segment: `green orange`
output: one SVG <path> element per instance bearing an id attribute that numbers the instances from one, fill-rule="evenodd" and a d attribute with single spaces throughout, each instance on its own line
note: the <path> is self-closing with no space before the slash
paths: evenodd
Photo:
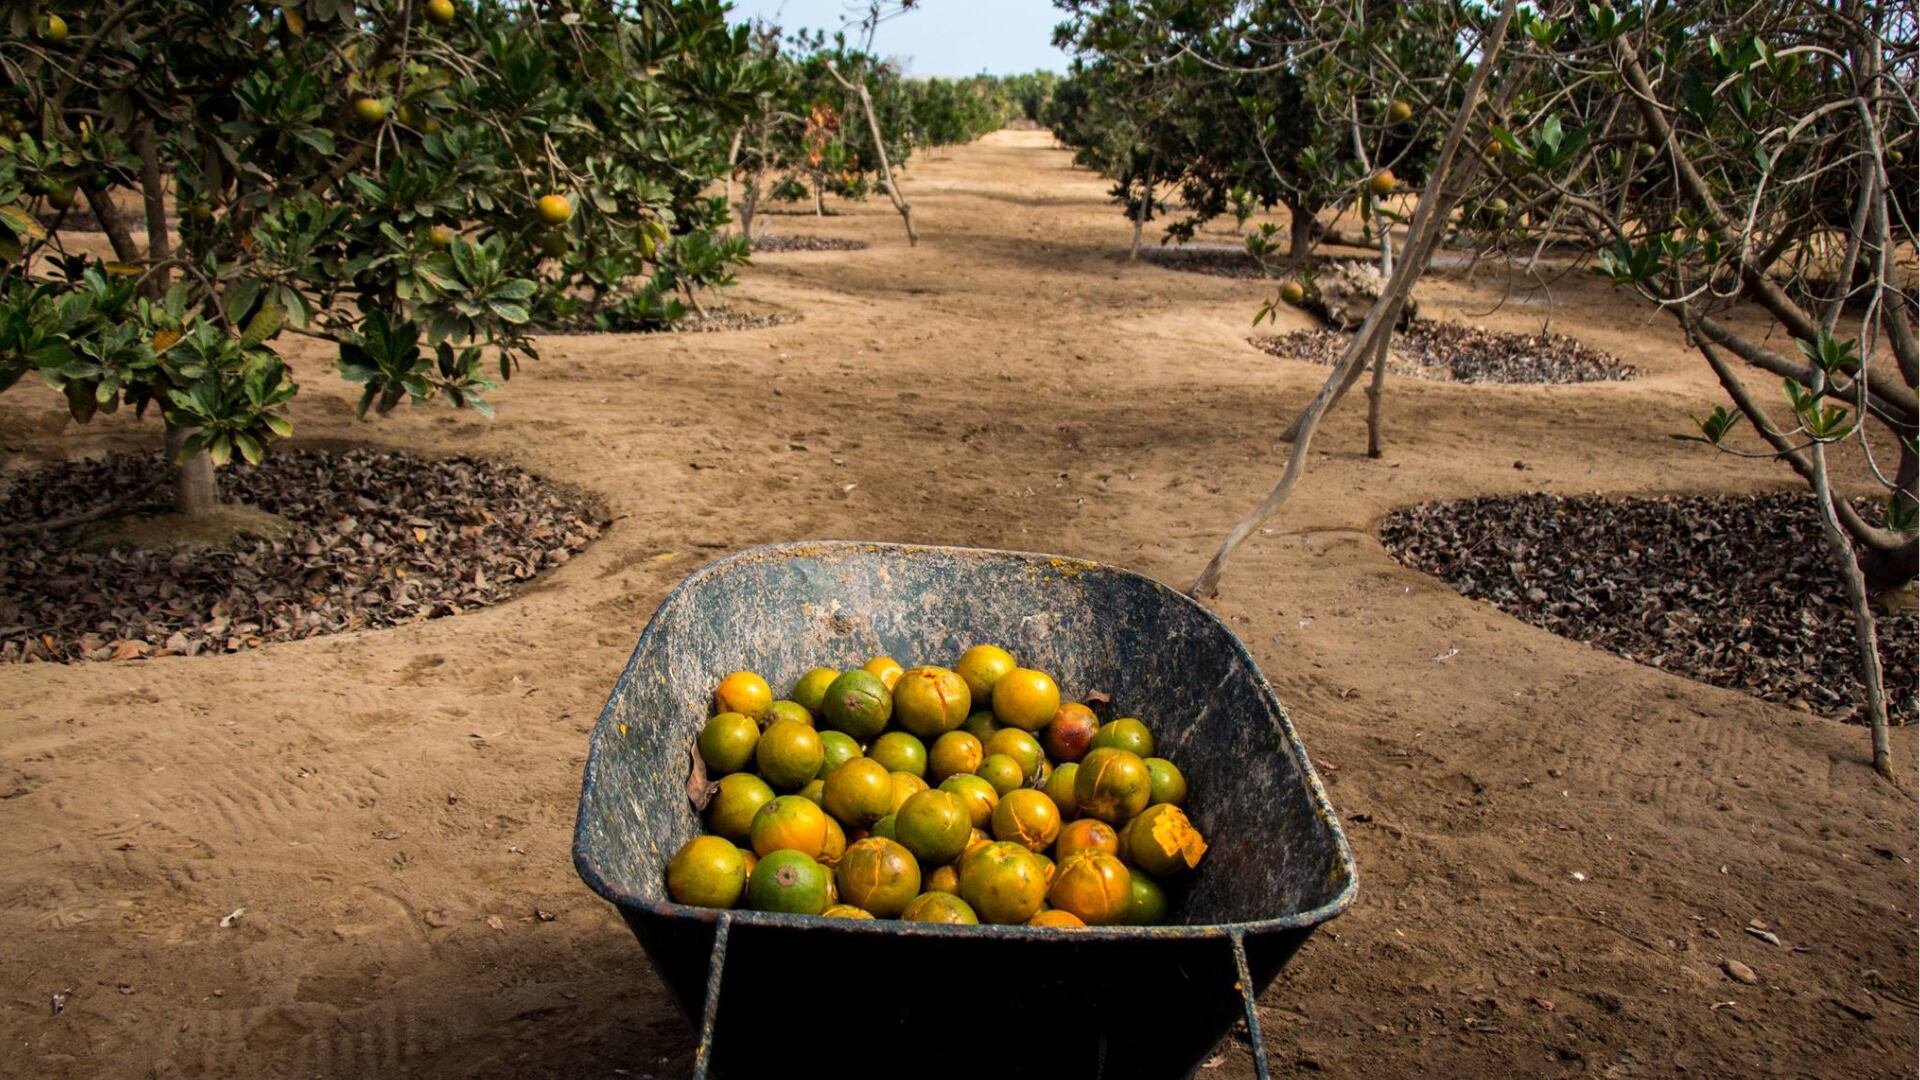
<path id="1" fill-rule="evenodd" d="M 1031 732 L 1039 730 L 1050 722 L 1060 705 L 1060 691 L 1052 677 L 1043 672 L 1025 668 L 1016 668 L 995 682 L 992 693 L 992 706 L 995 717 L 1003 724 Z"/>
<path id="2" fill-rule="evenodd" d="M 996 731 L 1004 726 L 999 722 L 990 709 L 982 709 L 971 713 L 959 730 L 972 735 L 983 743 Z"/>
<path id="3" fill-rule="evenodd" d="M 1179 806 L 1162 802 L 1148 808 L 1128 827 L 1126 840 L 1130 861 L 1155 878 L 1167 878 L 1191 871 L 1198 865 L 1208 848 L 1203 836 Z"/>
<path id="4" fill-rule="evenodd" d="M 1056 767 L 1047 778 L 1041 788 L 1058 806 L 1064 819 L 1072 819 L 1078 816 L 1077 800 L 1074 791 L 1074 782 L 1079 768 L 1078 764 L 1069 762 Z"/>
<path id="5" fill-rule="evenodd" d="M 755 759 L 760 775 L 774 788 L 784 791 L 797 791 L 819 775 L 824 759 L 824 748 L 818 733 L 810 724 L 789 720 L 774 722 L 762 733 L 756 746 Z"/>
<path id="6" fill-rule="evenodd" d="M 1057 837 L 1054 851 L 1056 858 L 1063 860 L 1082 850 L 1098 850 L 1115 855 L 1119 854 L 1121 840 L 1119 832 L 1114 826 L 1095 818 L 1082 818 L 1065 824 Z"/>
<path id="7" fill-rule="evenodd" d="M 732 908 L 739 900 L 747 878 L 747 870 L 739 849 L 726 839 L 710 835 L 695 836 L 682 847 L 668 864 L 667 887 L 670 898 L 676 903 L 692 906 L 714 908 Z"/>
<path id="8" fill-rule="evenodd" d="M 761 857 L 749 878 L 747 889 L 748 906 L 755 910 L 813 915 L 820 915 L 830 905 L 830 874 L 826 867 L 799 851 L 781 850 Z"/>
<path id="9" fill-rule="evenodd" d="M 879 837 L 870 837 L 850 845 L 840 861 L 834 875 L 842 901 L 861 908 L 883 918 L 897 917 L 920 891 L 921 875 L 917 862 L 907 849 L 895 841 Z"/>
<path id="10" fill-rule="evenodd" d="M 879 837 L 891 840 L 896 839 L 897 813 L 889 813 L 877 821 L 869 832 L 870 836 Z"/>
<path id="11" fill-rule="evenodd" d="M 893 685 L 895 723 L 909 732 L 929 741 L 960 727 L 970 713 L 972 699 L 966 683 L 954 672 L 941 667 L 924 666 L 905 671 Z"/>
<path id="12" fill-rule="evenodd" d="M 935 783 L 942 782 L 950 776 L 973 773 L 985 756 L 982 740 L 964 731 L 949 731 L 939 736 L 928 750 L 927 776 Z"/>
<path id="13" fill-rule="evenodd" d="M 737 843 L 749 842 L 752 819 L 760 808 L 775 799 L 775 793 L 765 781 L 753 773 L 740 772 L 721 777 L 706 809 L 706 823 L 709 831 Z"/>
<path id="14" fill-rule="evenodd" d="M 1053 801 L 1040 791 L 1028 788 L 1022 788 L 1004 793 L 993 813 L 992 830 L 997 840 L 1016 842 L 1034 852 L 1042 852 L 1053 843 L 1062 828 L 1060 813 Z"/>
<path id="15" fill-rule="evenodd" d="M 1075 777 L 1075 796 L 1078 812 L 1083 816 L 1094 817 L 1117 826 L 1123 824 L 1146 808 L 1150 797 L 1150 777 L 1142 759 L 1129 751 L 1108 747 L 1092 750 L 1080 764 Z"/>
<path id="16" fill-rule="evenodd" d="M 912 795 L 929 789 L 929 785 L 920 777 L 910 773 L 896 770 L 889 774 L 892 792 L 889 813 L 896 813 Z"/>
<path id="17" fill-rule="evenodd" d="M 959 880 L 957 868 L 950 863 L 946 865 L 937 866 L 923 875 L 923 892 L 932 892 L 936 891 L 951 893 L 957 896 L 959 892 Z"/>
<path id="18" fill-rule="evenodd" d="M 906 905 L 899 918 L 905 921 L 940 923 L 952 925 L 976 925 L 979 921 L 977 915 L 964 899 L 950 892 L 942 891 L 929 891 L 918 895 Z"/>
<path id="19" fill-rule="evenodd" d="M 714 692 L 715 705 L 718 712 L 738 712 L 757 719 L 764 714 L 773 701 L 771 689 L 765 679 L 750 671 L 736 671 L 723 678 Z"/>
<path id="20" fill-rule="evenodd" d="M 800 797 L 806 798 L 813 802 L 824 810 L 825 806 L 824 799 L 824 781 L 817 778 L 800 789 L 797 793 Z"/>
<path id="21" fill-rule="evenodd" d="M 985 829 L 990 823 L 992 812 L 999 799 L 999 791 L 986 779 L 977 775 L 963 774 L 948 777 L 940 783 L 939 788 L 958 797 L 969 814 L 971 825 L 975 828 Z"/>
<path id="22" fill-rule="evenodd" d="M 1091 709 L 1081 703 L 1065 703 L 1059 707 L 1043 733 L 1043 740 L 1047 753 L 1057 762 L 1078 762 L 1092 747 L 1094 737 L 1100 726 L 1098 719 Z"/>
<path id="23" fill-rule="evenodd" d="M 1177 806 L 1183 804 L 1186 798 L 1187 786 L 1184 776 L 1172 762 L 1164 758 L 1149 757 L 1144 759 L 1150 778 L 1150 804 L 1169 803 Z"/>
<path id="24" fill-rule="evenodd" d="M 1110 747 L 1129 751 L 1143 758 L 1153 756 L 1155 748 L 1154 740 L 1147 726 L 1136 718 L 1129 717 L 1117 719 L 1099 727 L 1092 740 L 1092 748 Z"/>
<path id="25" fill-rule="evenodd" d="M 822 715 L 822 705 L 828 688 L 840 673 L 832 668 L 813 668 L 802 675 L 794 684 L 787 697 L 805 707 L 817 718 Z"/>
<path id="26" fill-rule="evenodd" d="M 823 789 L 824 807 L 848 829 L 866 829 L 891 811 L 893 790 L 890 772 L 878 762 L 862 757 L 847 762 L 826 777 Z"/>
<path id="27" fill-rule="evenodd" d="M 849 904 L 834 904 L 821 913 L 826 918 L 840 918 L 872 920 L 876 917 L 864 910 Z"/>
<path id="28" fill-rule="evenodd" d="M 963 680 L 975 702 L 983 706 L 989 703 L 995 685 L 1003 676 L 1019 667 L 1016 660 L 1006 649 L 990 644 L 979 644 L 971 647 L 963 653 L 954 670 Z"/>
<path id="29" fill-rule="evenodd" d="M 791 720 L 813 726 L 814 722 L 813 714 L 803 706 L 791 700 L 782 699 L 771 702 L 762 721 L 769 726 L 781 720 Z"/>
<path id="30" fill-rule="evenodd" d="M 1161 887 L 1143 872 L 1131 872 L 1130 877 L 1131 899 L 1123 921 L 1130 925 L 1157 925 L 1165 921 L 1169 902 Z"/>
<path id="31" fill-rule="evenodd" d="M 1006 727 L 994 733 L 983 745 L 985 756 L 1004 755 L 1013 759 L 1021 768 L 1023 781 L 1032 779 L 1040 773 L 1045 756 L 1039 741 L 1026 731 L 1015 727 Z"/>
<path id="32" fill-rule="evenodd" d="M 716 778 L 745 769 L 754 761 L 754 751 L 760 736 L 760 728 L 752 718 L 737 712 L 723 712 L 711 717 L 702 728 L 697 743 L 700 755 L 710 777 Z"/>
<path id="33" fill-rule="evenodd" d="M 1007 755 L 989 755 L 984 759 L 975 774 L 988 781 L 1001 796 L 1024 785 L 1026 776 L 1025 771 L 1017 761 Z"/>
<path id="34" fill-rule="evenodd" d="M 1126 866 L 1115 856 L 1104 851 L 1083 850 L 1065 859 L 1059 864 L 1047 894 L 1047 902 L 1054 908 L 1071 912 L 1092 927 L 1123 921 L 1132 901 L 1131 875 Z"/>
<path id="35" fill-rule="evenodd" d="M 1018 924 L 1030 919 L 1039 909 L 1047 894 L 1043 867 L 1028 849 L 1016 843 L 992 842 L 978 848 L 965 857 L 960 868 L 961 894 L 983 922 L 994 924 Z"/>
<path id="36" fill-rule="evenodd" d="M 857 740 L 870 740 L 884 731 L 892 715 L 892 695 L 879 676 L 864 669 L 854 669 L 838 675 L 827 689 L 822 706 L 822 716 L 828 726 L 846 733 Z"/>
<path id="37" fill-rule="evenodd" d="M 841 765 L 862 755 L 859 743 L 844 732 L 829 729 L 819 731 L 823 752 L 823 761 L 818 778 L 823 779 Z"/>
<path id="38" fill-rule="evenodd" d="M 879 736 L 868 749 L 867 755 L 887 767 L 890 772 L 904 772 L 921 777 L 926 773 L 928 753 L 924 744 L 913 735 L 903 731 L 888 731 Z"/>
<path id="39" fill-rule="evenodd" d="M 923 867 L 937 866 L 951 862 L 960 856 L 969 838 L 972 825 L 968 810 L 957 796 L 945 790 L 927 790 L 911 795 L 897 812 L 894 830 L 896 840 L 909 850 Z"/>
<path id="40" fill-rule="evenodd" d="M 750 828 L 751 843 L 755 854 L 763 858 L 775 851 L 784 850 L 798 851 L 814 859 L 819 859 L 827 840 L 829 819 L 823 810 L 812 802 L 798 795 L 782 795 L 761 807 L 752 820 Z"/>

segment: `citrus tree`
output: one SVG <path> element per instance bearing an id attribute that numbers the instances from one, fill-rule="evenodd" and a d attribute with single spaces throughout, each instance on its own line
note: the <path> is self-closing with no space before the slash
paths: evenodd
<path id="1" fill-rule="evenodd" d="M 714 238 L 727 208 L 704 190 L 724 165 L 725 135 L 752 100 L 744 32 L 730 29 L 716 0 L 575 0 L 562 4 L 475 0 L 310 0 L 280 5 L 209 0 L 130 0 L 68 9 L 15 5 L 0 25 L 7 110 L 0 147 L 0 391 L 37 381 L 60 394 L 77 422 L 123 408 L 158 413 L 178 468 L 175 508 L 192 516 L 215 506 L 215 469 L 236 456 L 258 462 L 293 427 L 286 412 L 299 387 L 282 347 L 293 336 L 326 342 L 342 377 L 361 385 L 360 414 L 437 401 L 490 413 L 486 394 L 536 352 L 533 329 L 615 314 L 633 323 L 677 317 L 671 294 L 723 282 L 739 256 Z"/>

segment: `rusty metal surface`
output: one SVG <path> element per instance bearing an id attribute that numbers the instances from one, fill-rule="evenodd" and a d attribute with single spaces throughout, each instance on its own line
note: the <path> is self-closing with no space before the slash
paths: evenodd
<path id="1" fill-rule="evenodd" d="M 1075 1001 L 1094 1022 L 1083 1047 L 1055 1040 L 1045 1048 L 1075 1076 L 1167 1076 L 1189 1072 L 1312 930 L 1350 905 L 1358 885 L 1351 851 L 1288 716 L 1242 644 L 1217 618 L 1181 594 L 1140 575 L 1073 559 L 999 551 L 844 542 L 786 544 L 752 550 L 704 566 L 669 594 L 645 630 L 593 733 L 574 845 L 575 866 L 590 887 L 617 906 L 702 1035 L 702 1050 L 736 1073 L 759 1067 L 764 1019 L 750 1040 L 728 1035 L 769 1006 L 758 984 L 802 955 L 829 967 L 815 982 L 853 978 L 848 958 L 871 957 L 898 975 L 954 955 L 976 962 L 1005 955 L 1016 970 L 1048 969 L 1025 990 L 1038 1001 Z M 1099 689 L 1113 697 L 1113 715 L 1140 715 L 1193 786 L 1187 810 L 1212 846 L 1195 878 L 1174 888 L 1171 926 L 1073 931 L 839 920 L 743 911 L 724 912 L 729 941 L 715 942 L 718 911 L 675 906 L 664 893 L 664 864 L 700 827 L 685 795 L 688 749 L 704 721 L 711 688 L 731 670 L 755 669 L 782 691 L 811 666 L 852 667 L 883 653 L 907 663 L 951 663 L 969 644 L 1001 643 L 1028 665 L 1054 673 L 1068 699 Z M 1127 985 L 1129 972 L 1174 1001 L 1178 1024 L 1161 1017 L 1150 1052 L 1127 1022 Z M 895 1008 L 906 1046 L 915 1011 L 890 1001 L 875 1008 Z M 820 1002 L 845 1000 L 821 984 Z"/>

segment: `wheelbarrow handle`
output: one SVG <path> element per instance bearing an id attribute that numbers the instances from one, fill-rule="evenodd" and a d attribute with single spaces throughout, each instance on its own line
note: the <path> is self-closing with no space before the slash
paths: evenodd
<path id="1" fill-rule="evenodd" d="M 1243 932 L 1231 929 L 1228 933 L 1236 969 L 1236 987 L 1240 990 L 1257 1079 L 1271 1080 L 1270 1068 L 1264 1047 L 1263 1036 L 1256 1001 L 1256 988 L 1250 971 Z"/>
<path id="2" fill-rule="evenodd" d="M 692 1075 L 694 1080 L 708 1080 L 711 1064 L 724 967 L 732 918 L 731 914 L 723 913 L 716 918 L 716 929 L 711 954 L 698 1042 Z"/>

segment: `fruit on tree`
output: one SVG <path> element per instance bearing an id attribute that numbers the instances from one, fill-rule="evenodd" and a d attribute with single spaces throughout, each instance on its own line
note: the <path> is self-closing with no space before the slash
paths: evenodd
<path id="1" fill-rule="evenodd" d="M 1369 193 L 1377 197 L 1383 197 L 1393 194 L 1397 181 L 1391 170 L 1383 168 L 1373 173 L 1367 182 L 1367 189 Z"/>
<path id="2" fill-rule="evenodd" d="M 1387 111 L 1387 121 L 1392 124 L 1399 124 L 1411 119 L 1413 112 L 1411 104 L 1403 100 L 1395 100 L 1390 105 Z"/>
<path id="3" fill-rule="evenodd" d="M 702 835 L 695 837 L 682 846 L 669 863 L 667 878 L 668 894 L 675 903 L 706 908 L 732 908 L 738 901 L 746 884 L 748 872 L 739 849 L 721 836 Z"/>
<path id="4" fill-rule="evenodd" d="M 367 124 L 378 124 L 387 117 L 387 105 L 380 99 L 369 96 L 359 96 L 353 103 L 353 110 L 357 120 Z"/>
<path id="5" fill-rule="evenodd" d="M 1301 282 L 1290 280 L 1285 282 L 1280 286 L 1279 295 L 1284 302 L 1293 305 L 1300 305 L 1305 299 L 1305 290 Z"/>
<path id="6" fill-rule="evenodd" d="M 548 226 L 558 226 L 566 223 L 573 215 L 572 205 L 566 196 L 558 194 L 548 194 L 539 197 L 536 204 L 536 212 L 540 222 Z"/>
<path id="7" fill-rule="evenodd" d="M 36 36 L 42 41 L 55 45 L 63 43 L 68 38 L 68 25 L 60 15 L 51 13 L 42 15 L 35 28 Z"/>
<path id="8" fill-rule="evenodd" d="M 444 26 L 453 22 L 456 14 L 455 4 L 450 0 L 427 0 L 425 7 L 425 15 L 428 21 L 436 25 Z"/>

